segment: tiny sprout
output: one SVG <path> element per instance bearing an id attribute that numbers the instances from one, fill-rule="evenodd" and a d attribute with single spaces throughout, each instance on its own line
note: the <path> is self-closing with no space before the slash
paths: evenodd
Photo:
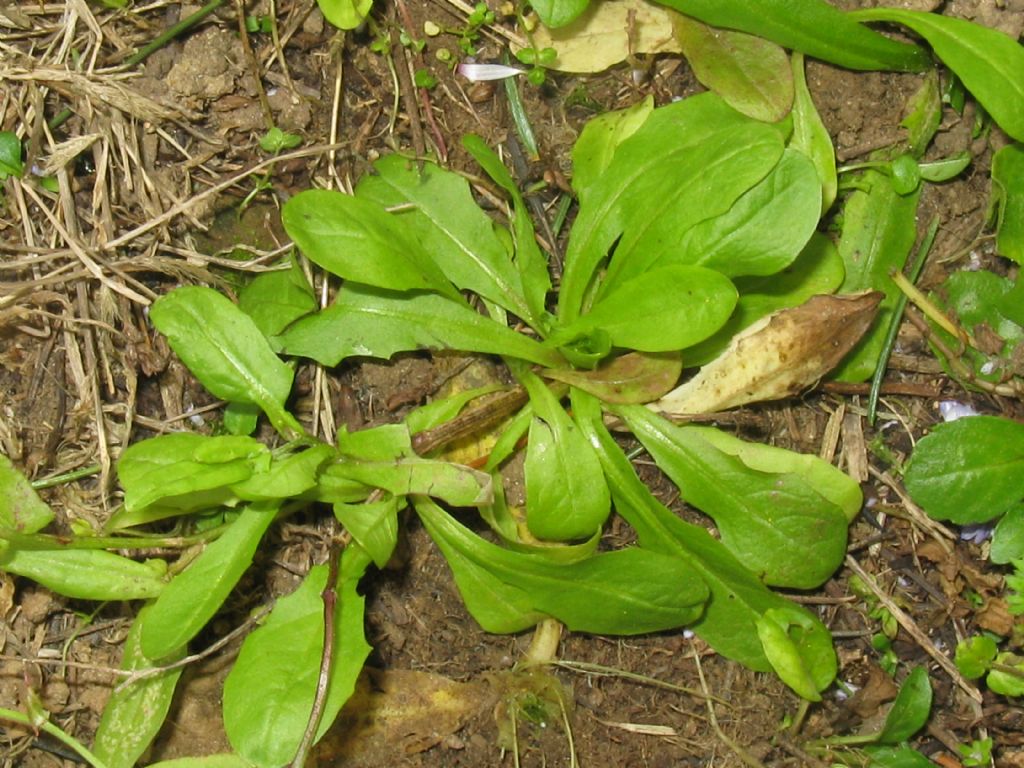
<path id="1" fill-rule="evenodd" d="M 546 72 L 543 68 L 535 67 L 527 72 L 527 79 L 532 85 L 539 86 L 543 85 L 546 81 Z"/>
<path id="2" fill-rule="evenodd" d="M 449 49 L 445 48 L 441 48 L 435 51 L 435 58 L 440 61 L 446 64 L 452 62 L 453 58 L 453 54 Z"/>
<path id="3" fill-rule="evenodd" d="M 437 86 L 439 80 L 427 70 L 422 68 L 421 68 L 414 73 L 414 83 L 417 88 L 431 89 Z"/>
<path id="4" fill-rule="evenodd" d="M 435 37 L 439 35 L 443 29 L 434 22 L 428 20 L 424 22 L 423 28 L 424 30 L 424 34 L 429 37 Z"/>

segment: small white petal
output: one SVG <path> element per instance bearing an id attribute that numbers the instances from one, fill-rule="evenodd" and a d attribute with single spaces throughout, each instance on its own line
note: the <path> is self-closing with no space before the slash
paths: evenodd
<path id="1" fill-rule="evenodd" d="M 498 64 L 479 64 L 462 62 L 457 70 L 460 75 L 473 82 L 482 81 L 499 80 L 523 74 L 524 70 L 514 67 Z"/>
<path id="2" fill-rule="evenodd" d="M 941 401 L 938 406 L 940 414 L 945 422 L 953 421 L 965 417 L 978 415 L 978 413 L 972 406 L 951 400 Z"/>

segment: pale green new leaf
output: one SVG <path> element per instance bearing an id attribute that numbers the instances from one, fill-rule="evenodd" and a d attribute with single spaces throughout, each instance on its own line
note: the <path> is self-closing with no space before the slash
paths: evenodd
<path id="1" fill-rule="evenodd" d="M 848 522 L 842 509 L 819 492 L 808 478 L 786 471 L 766 471 L 749 466 L 738 456 L 724 451 L 705 437 L 700 428 L 689 426 L 679 427 L 641 406 L 622 406 L 615 409 L 681 491 L 682 498 L 715 519 L 724 545 L 747 567 L 771 585 L 813 589 L 830 577 L 840 565 L 845 554 Z"/>
<path id="2" fill-rule="evenodd" d="M 93 753 L 110 768 L 132 768 L 147 749 L 160 730 L 170 708 L 175 688 L 184 667 L 176 667 L 136 681 L 119 691 L 114 692 L 105 705 L 93 746 Z M 175 648 L 165 656 L 153 659 L 147 657 L 141 648 L 140 635 L 152 606 L 144 606 L 137 616 L 125 640 L 121 668 L 130 671 L 143 670 L 172 663 L 185 656 L 185 647 Z"/>
<path id="3" fill-rule="evenodd" d="M 186 645 L 216 613 L 252 562 L 253 556 L 265 532 L 274 519 L 279 504 L 252 504 L 243 509 L 240 515 L 219 538 L 207 545 L 204 551 L 182 572 L 174 577 L 149 609 L 141 630 L 141 645 L 143 653 L 150 658 L 161 658 Z"/>
<path id="4" fill-rule="evenodd" d="M 939 14 L 883 7 L 856 11 L 850 16 L 863 20 L 895 22 L 907 26 L 926 40 L 937 55 L 957 76 L 1004 131 L 1018 141 L 1024 141 L 1024 82 L 1021 77 L 1024 67 L 1024 47 L 1004 32 L 962 19 Z"/>
<path id="5" fill-rule="evenodd" d="M 248 636 L 225 683 L 223 697 L 224 725 L 230 743 L 241 756 L 261 768 L 279 768 L 292 760 L 308 723 L 317 685 L 324 642 L 323 602 L 321 594 L 327 582 L 328 567 L 321 565 L 312 568 L 299 588 L 289 596 L 279 599 L 265 624 Z M 341 707 L 353 692 L 356 680 L 371 649 L 364 637 L 364 598 L 355 589 L 370 560 L 357 544 L 350 544 L 342 556 L 335 619 L 334 658 L 328 693 L 317 739 L 330 727 Z"/>
<path id="6" fill-rule="evenodd" d="M 269 272 L 258 275 L 239 292 L 239 308 L 251 317 L 261 332 L 268 337 L 279 334 L 290 324 L 299 318 L 317 310 L 317 301 L 310 286 L 297 262 L 293 262 L 288 270 Z"/>
<path id="7" fill-rule="evenodd" d="M 392 555 L 398 540 L 398 523 L 399 497 L 391 495 L 379 501 L 370 501 L 360 504 L 337 503 L 332 506 L 336 518 L 369 555 L 378 568 L 385 568 Z"/>
<path id="8" fill-rule="evenodd" d="M 906 468 L 905 485 L 912 498 L 932 517 L 960 524 L 982 523 L 997 517 L 1019 503 L 1024 496 L 1024 425 L 1007 419 L 990 416 L 972 416 L 936 426 L 932 432 L 918 442 Z"/>
<path id="9" fill-rule="evenodd" d="M 610 513 L 610 496 L 596 455 L 573 421 L 544 383 L 529 371 L 521 371 L 520 379 L 529 393 L 534 415 L 531 422 L 524 469 L 527 495 L 526 520 L 531 533 L 540 539 L 559 541 L 589 538 L 599 531 Z"/>
<path id="10" fill-rule="evenodd" d="M 54 514 L 47 504 L 42 501 L 29 482 L 14 466 L 10 459 L 0 453 L 0 537 L 7 533 L 32 534 L 43 528 L 53 520 Z"/>
<path id="11" fill-rule="evenodd" d="M 125 495 L 125 510 L 131 513 L 157 503 L 192 510 L 220 504 L 233 497 L 227 486 L 247 480 L 254 472 L 270 467 L 270 452 L 266 446 L 252 438 L 241 436 L 210 436 L 183 432 L 163 435 L 135 443 L 124 451 L 118 463 L 118 472 Z"/>
<path id="12" fill-rule="evenodd" d="M 818 642 L 818 622 L 797 606 L 790 605 L 784 608 L 774 608 L 767 611 L 757 620 L 757 634 L 773 669 L 786 684 L 802 697 L 810 701 L 821 701 L 820 692 L 833 682 L 837 671 L 837 658 L 830 643 L 827 647 Z"/>
<path id="13" fill-rule="evenodd" d="M 564 343 L 600 330 L 607 333 L 613 345 L 645 352 L 665 352 L 683 349 L 702 341 L 720 328 L 730 316 L 736 303 L 737 293 L 731 281 L 719 272 L 699 266 L 671 265 L 652 269 L 622 283 L 595 303 L 590 311 L 551 336 L 551 343 Z"/>
<path id="14" fill-rule="evenodd" d="M 26 577 L 59 594 L 74 598 L 101 601 L 116 601 L 152 598 L 158 596 L 165 586 L 161 560 L 153 563 L 140 563 L 105 550 L 67 549 L 38 549 L 18 548 L 14 543 L 4 549 L 0 549 L 0 570 Z"/>
<path id="15" fill-rule="evenodd" d="M 421 168 L 414 162 L 400 155 L 388 155 L 374 163 L 376 174 L 363 176 L 355 191 L 356 197 L 378 204 L 382 209 L 409 205 L 391 214 L 399 226 L 418 243 L 420 247 L 459 289 L 472 291 L 534 324 L 536 320 L 525 302 L 521 280 L 502 241 L 495 234 L 494 223 L 474 201 L 467 182 L 462 176 L 440 168 L 432 163 L 424 163 Z"/>
<path id="16" fill-rule="evenodd" d="M 325 18 L 332 24 L 342 30 L 353 30 L 360 26 L 365 20 L 372 8 L 373 0 L 317 0 L 318 5 Z"/>
<path id="17" fill-rule="evenodd" d="M 288 499 L 300 495 L 315 486 L 321 469 L 326 462 L 337 456 L 337 451 L 329 445 L 319 444 L 300 452 L 273 459 L 268 469 L 255 473 L 241 483 L 233 484 L 229 490 L 240 499 L 248 501 L 265 501 L 279 499 Z"/>
<path id="18" fill-rule="evenodd" d="M 640 235 L 656 238 L 666 234 L 665 246 L 639 252 L 637 262 L 628 265 L 627 273 L 640 274 L 668 248 L 674 245 L 684 230 L 701 220 L 725 212 L 739 196 L 767 174 L 782 154 L 782 138 L 776 129 L 740 115 L 714 94 L 706 93 L 654 110 L 638 129 L 618 145 L 609 165 L 585 196 L 569 238 L 557 312 L 562 322 L 573 322 L 582 311 L 584 298 L 595 272 L 617 239 L 628 229 L 629 242 L 621 242 L 615 254 L 620 263 L 635 246 L 645 244 Z M 652 153 L 651 146 L 663 149 Z"/>
<path id="19" fill-rule="evenodd" d="M 397 496 L 413 494 L 428 495 L 445 501 L 455 506 L 478 506 L 489 502 L 493 499 L 492 479 L 489 474 L 472 469 L 467 466 L 444 461 L 414 457 L 376 462 L 359 460 L 338 462 L 327 468 L 322 479 L 345 479 L 368 487 L 379 488 Z"/>
<path id="20" fill-rule="evenodd" d="M 588 121 L 573 146 L 572 153 L 572 186 L 580 200 L 586 199 L 592 187 L 600 183 L 601 177 L 610 164 L 618 146 L 637 131 L 654 111 L 654 98 L 650 95 L 629 108 L 602 113 Z"/>
<path id="21" fill-rule="evenodd" d="M 171 346 L 192 372 L 214 396 L 232 402 L 247 403 L 259 406 L 280 432 L 301 431 L 300 425 L 284 410 L 284 403 L 290 393 L 293 373 L 291 368 L 278 358 L 253 320 L 229 300 L 218 292 L 202 286 L 184 286 L 176 289 L 157 300 L 151 308 L 150 318 L 156 328 L 166 335 Z"/>
<path id="22" fill-rule="evenodd" d="M 992 173 L 994 200 L 998 207 L 998 221 L 996 233 L 996 242 L 999 253 L 1020 264 L 1024 264 L 1024 148 L 1020 145 L 1008 145 L 997 152 L 992 161 Z"/>
<path id="23" fill-rule="evenodd" d="M 453 297 L 458 295 L 446 277 L 400 220 L 373 202 L 334 191 L 313 189 L 301 192 L 290 199 L 282 210 L 281 218 L 286 231 L 306 256 L 325 269 L 345 279 L 389 290 L 427 290 Z"/>
<path id="24" fill-rule="evenodd" d="M 795 90 L 792 113 L 793 121 L 793 132 L 789 146 L 804 153 L 813 163 L 821 185 L 821 212 L 825 213 L 832 205 L 836 198 L 838 185 L 835 152 L 831 138 L 814 104 L 807 86 L 802 53 L 793 53 L 791 65 L 793 73 Z"/>
<path id="25" fill-rule="evenodd" d="M 556 366 L 564 362 L 557 352 L 543 347 L 539 342 L 477 313 L 461 302 L 428 293 L 400 294 L 347 283 L 339 292 L 334 304 L 317 314 L 300 320 L 280 337 L 286 352 L 314 359 L 326 366 L 334 366 L 344 359 L 355 355 L 387 359 L 397 352 L 424 349 L 447 349 L 509 356 L 548 366 Z"/>
<path id="26" fill-rule="evenodd" d="M 762 276 L 777 273 L 793 262 L 803 249 L 814 232 L 818 223 L 821 205 L 821 186 L 813 164 L 804 154 L 794 149 L 787 149 L 775 167 L 765 178 L 742 195 L 725 214 L 701 221 L 684 234 L 677 250 L 662 257 L 657 265 L 679 263 L 703 266 L 731 277 L 746 275 Z"/>

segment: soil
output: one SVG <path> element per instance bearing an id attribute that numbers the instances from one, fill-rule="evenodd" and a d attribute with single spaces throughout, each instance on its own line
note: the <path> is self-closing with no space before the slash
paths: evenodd
<path id="1" fill-rule="evenodd" d="M 169 2 L 119 11 L 74 2 L 0 7 L 1 131 L 25 126 L 29 159 L 47 158 L 53 145 L 96 134 L 52 169 L 60 188 L 45 198 L 12 179 L 3 189 L 0 225 L 0 449 L 33 481 L 97 464 L 99 472 L 40 492 L 58 513 L 57 531 L 102 526 L 117 502 L 113 464 L 126 444 L 190 421 L 201 431 L 217 420 L 217 404 L 148 328 L 143 303 L 181 283 L 201 282 L 233 292 L 241 276 L 262 270 L 288 248 L 276 214 L 282 200 L 314 183 L 350 185 L 383 153 L 434 151 L 452 168 L 477 173 L 458 141 L 468 131 L 505 148 L 518 142 L 501 85 L 468 84 L 435 59 L 440 48 L 456 49 L 452 35 L 428 38 L 421 54 L 396 47 L 396 66 L 428 67 L 439 81 L 425 102 L 372 49 L 374 27 L 338 36 L 309 0 L 248 5 L 255 18 L 276 11 L 282 56 L 267 33 L 240 38 L 235 8 L 223 9 L 152 55 L 129 76 L 108 69 L 197 6 Z M 803 750 L 808 740 L 868 728 L 897 690 L 871 643 L 880 622 L 847 584 L 856 567 L 871 575 L 927 640 L 946 653 L 963 637 L 982 628 L 1010 635 L 1001 572 L 987 561 L 985 548 L 915 518 L 886 462 L 864 447 L 881 437 L 899 461 L 937 419 L 937 400 L 956 397 L 988 413 L 1024 417 L 1020 402 L 968 393 L 942 375 L 917 331 L 906 325 L 890 377 L 930 386 L 932 397 L 888 396 L 876 430 L 865 423 L 864 398 L 819 390 L 798 400 L 749 408 L 730 421 L 742 436 L 834 459 L 862 483 L 872 511 L 851 527 L 849 564 L 819 591 L 792 597 L 818 611 L 835 635 L 842 679 L 853 695 L 830 692 L 794 733 L 786 728 L 801 703 L 778 679 L 721 658 L 687 632 L 625 638 L 565 634 L 559 658 L 587 666 L 516 672 L 532 637 L 488 635 L 467 615 L 443 558 L 412 517 L 395 566 L 367 578 L 367 639 L 374 648 L 364 685 L 310 763 L 322 766 L 599 766 L 802 766 L 819 764 Z M 0 706 L 24 709 L 35 695 L 56 723 L 87 745 L 111 690 L 133 606 L 68 600 L 0 572 Z M 653 96 L 659 105 L 701 89 L 684 61 L 662 56 L 588 77 L 551 73 L 543 88 L 520 85 L 541 158 L 515 170 L 523 188 L 546 181 L 535 198 L 546 207 L 556 201 L 571 174 L 570 147 L 589 117 Z M 381 362 L 348 363 L 324 375 L 301 368 L 295 411 L 324 430 L 387 423 L 436 396 L 465 362 L 423 353 Z M 997 130 L 975 139 L 970 105 L 962 117 L 948 112 L 931 153 L 938 157 L 969 148 L 976 160 L 961 178 L 925 191 L 919 221 L 940 215 L 942 224 L 921 285 L 932 288 L 968 260 L 1006 272 L 986 240 L 990 153 L 1006 140 Z M 893 643 L 901 677 L 914 666 L 928 665 L 935 690 L 933 718 L 912 745 L 944 766 L 959 766 L 957 746 L 988 735 L 995 740 L 997 766 L 1024 766 L 1024 710 L 986 691 L 979 702 L 931 660 L 920 640 L 903 627 Z M 921 80 L 915 75 L 852 72 L 810 61 L 808 86 L 844 163 L 902 141 L 901 114 Z M 335 527 L 312 513 L 275 530 L 225 610 L 194 644 L 198 651 L 232 631 L 255 609 L 294 589 L 310 566 L 325 561 Z M 148 761 L 229 750 L 220 720 L 220 689 L 238 642 L 187 668 L 170 717 Z M 26 728 L 0 725 L 0 762 L 29 768 L 77 764 L 65 747 Z M 458 27 L 465 22 L 448 2 L 407 2 L 377 2 L 377 23 Z M 1021 3 L 970 0 L 943 9 L 1019 35 L 1024 19 Z M 266 157 L 256 143 L 266 129 L 267 109 L 277 125 L 317 149 L 244 173 Z M 673 487 L 642 457 L 637 467 L 659 497 L 687 514 Z M 478 40 L 480 60 L 498 60 L 505 42 L 488 28 Z M 615 518 L 604 536 L 613 547 L 632 541 L 632 530 Z M 66 106 L 73 114 L 56 129 L 43 124 Z M 511 700 L 528 711 L 512 718 Z M 509 744 L 513 720 L 518 757 Z"/>

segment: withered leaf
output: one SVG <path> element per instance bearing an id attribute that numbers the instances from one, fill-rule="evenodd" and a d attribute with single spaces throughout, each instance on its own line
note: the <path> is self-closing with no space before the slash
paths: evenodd
<path id="1" fill-rule="evenodd" d="M 840 296 L 826 295 L 813 296 L 800 306 L 781 310 L 758 321 L 735 337 L 720 356 L 702 368 L 697 375 L 651 405 L 653 409 L 669 415 L 679 415 L 716 412 L 754 402 L 775 400 L 796 394 L 812 386 L 841 361 L 871 325 L 883 294 L 875 290 Z"/>
<path id="2" fill-rule="evenodd" d="M 569 369 L 548 369 L 541 372 L 544 377 L 572 385 L 609 403 L 622 404 L 646 403 L 665 395 L 677 382 L 682 370 L 682 361 L 677 353 L 649 353 L 631 352 L 620 356 L 593 371 Z"/>

